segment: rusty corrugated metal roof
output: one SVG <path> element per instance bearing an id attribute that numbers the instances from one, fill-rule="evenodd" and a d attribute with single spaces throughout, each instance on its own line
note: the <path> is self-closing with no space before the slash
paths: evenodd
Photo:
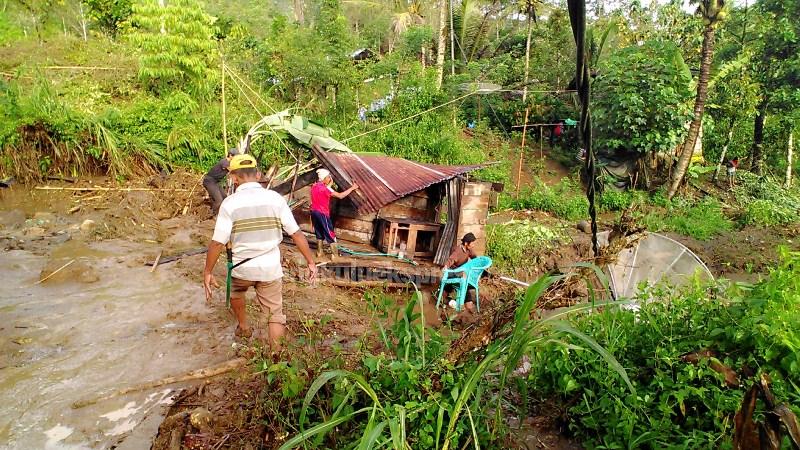
<path id="1" fill-rule="evenodd" d="M 419 191 L 427 187 L 453 178 L 460 175 L 483 167 L 483 165 L 457 166 L 447 166 L 414 162 L 406 159 L 377 155 L 361 155 L 353 153 L 339 153 L 327 152 L 315 149 L 314 153 L 320 161 L 330 172 L 335 182 L 344 189 L 355 183 L 361 188 L 353 193 L 349 197 L 358 211 L 363 214 L 376 212 L 382 207 L 409 194 Z"/>

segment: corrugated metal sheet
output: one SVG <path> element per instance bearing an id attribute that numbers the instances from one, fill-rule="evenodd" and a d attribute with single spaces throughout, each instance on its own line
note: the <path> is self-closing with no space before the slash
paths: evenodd
<path id="1" fill-rule="evenodd" d="M 360 155 L 352 153 L 333 153 L 314 149 L 315 154 L 323 165 L 330 171 L 335 182 L 342 188 L 346 188 L 354 183 L 358 184 L 360 189 L 353 193 L 349 197 L 358 211 L 364 214 L 376 212 L 382 207 L 409 194 L 419 191 L 427 187 L 453 178 L 460 175 L 483 167 L 482 165 L 460 166 L 447 166 L 419 163 L 404 159 L 378 155 Z"/>

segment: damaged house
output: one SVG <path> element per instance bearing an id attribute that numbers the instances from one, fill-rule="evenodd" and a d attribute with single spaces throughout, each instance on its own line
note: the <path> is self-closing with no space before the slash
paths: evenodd
<path id="1" fill-rule="evenodd" d="M 444 265 L 459 236 L 471 231 L 477 238 L 477 252 L 484 253 L 486 241 L 484 228 L 488 214 L 491 192 L 502 189 L 502 185 L 468 180 L 468 174 L 484 165 L 450 166 L 427 164 L 383 155 L 328 152 L 314 145 L 313 152 L 322 167 L 327 168 L 341 191 L 356 183 L 360 188 L 347 197 L 332 204 L 331 212 L 337 236 L 343 246 L 393 255 L 411 260 L 421 266 Z M 293 198 L 307 199 L 310 186 L 314 180 L 313 171 L 294 182 Z M 310 216 L 307 205 L 295 211 L 302 228 L 311 233 Z"/>

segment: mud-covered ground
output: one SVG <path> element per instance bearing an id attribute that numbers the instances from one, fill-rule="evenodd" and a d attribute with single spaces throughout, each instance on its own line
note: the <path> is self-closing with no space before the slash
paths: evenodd
<path id="1" fill-rule="evenodd" d="M 212 378 L 151 388 L 93 403 L 104 395 L 171 376 L 178 376 L 242 356 L 257 361 L 266 360 L 257 346 L 233 348 L 234 321 L 224 306 L 224 292 L 218 292 L 213 303 L 205 303 L 200 283 L 204 254 L 190 256 L 150 269 L 160 252 L 162 258 L 207 245 L 213 224 L 198 175 L 176 174 L 130 185 L 160 191 L 38 190 L 22 186 L 0 190 L 0 245 L 4 253 L 0 277 L 7 281 L 0 290 L 0 351 L 0 399 L 5 405 L 0 416 L 0 445 L 9 448 L 147 448 L 161 426 L 154 449 L 173 449 L 182 444 L 196 448 L 275 448 L 287 436 L 271 423 L 261 394 L 270 387 L 257 366 L 249 366 Z M 324 282 L 311 287 L 298 277 L 300 258 L 293 246 L 284 246 L 285 282 L 284 299 L 289 321 L 289 351 L 319 362 L 333 354 L 355 354 L 358 346 L 376 345 L 374 322 L 378 319 L 364 296 L 366 287 L 338 288 Z M 750 282 L 776 262 L 778 244 L 798 249 L 798 229 L 747 229 L 706 241 L 671 235 L 702 257 L 715 275 Z M 544 413 L 537 417 L 516 419 L 525 448 L 576 448 L 575 444 L 564 438 L 560 414 Z M 589 255 L 589 236 L 573 229 L 571 242 L 540 258 L 539 266 L 513 275 L 529 280 L 544 272 L 566 266 Z M 490 302 L 514 288 L 492 279 L 482 291 Z M 52 187 L 83 188 L 116 186 L 104 179 L 75 183 L 51 182 Z M 430 326 L 439 326 L 438 317 L 429 294 L 424 313 Z M 189 413 L 208 411 L 211 427 L 195 426 Z M 386 294 L 400 305 L 409 298 L 409 292 L 395 291 Z M 223 264 L 217 264 L 218 279 L 224 279 Z M 74 404 L 88 401 L 88 406 L 73 409 Z"/>

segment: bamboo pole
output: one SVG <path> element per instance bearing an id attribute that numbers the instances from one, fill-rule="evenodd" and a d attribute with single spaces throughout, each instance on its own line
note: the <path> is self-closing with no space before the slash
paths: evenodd
<path id="1" fill-rule="evenodd" d="M 247 364 L 248 360 L 244 358 L 236 358 L 217 365 L 190 372 L 182 376 L 168 377 L 155 381 L 119 390 L 95 399 L 79 401 L 72 404 L 72 409 L 77 409 L 120 396 L 135 392 L 157 388 L 166 385 L 212 377 L 226 373 L 244 366 Z"/>
<path id="2" fill-rule="evenodd" d="M 220 54 L 221 58 L 222 74 L 221 86 L 222 106 L 222 117 L 223 139 L 223 146 L 226 153 L 227 156 L 228 142 L 227 136 L 226 117 L 226 99 L 225 76 L 225 63 L 221 53 Z"/>
<path id="3" fill-rule="evenodd" d="M 790 189 L 792 182 L 792 175 L 793 153 L 793 131 L 790 131 L 788 143 L 787 154 L 787 166 L 784 185 L 786 189 Z"/>
<path id="4" fill-rule="evenodd" d="M 189 189 L 176 189 L 154 188 L 119 188 L 97 187 L 65 187 L 43 186 L 37 186 L 33 189 L 40 190 L 71 191 L 104 191 L 127 192 L 137 191 L 156 192 L 168 191 L 173 192 L 189 192 Z"/>
<path id="5" fill-rule="evenodd" d="M 48 275 L 34 283 L 34 285 L 37 285 L 42 283 L 48 279 L 52 277 L 64 269 L 72 264 L 77 260 L 73 259 L 68 262 L 57 269 Z"/>
<path id="6" fill-rule="evenodd" d="M 524 126 L 523 129 L 522 140 L 520 150 L 519 163 L 517 175 L 517 191 L 516 193 L 518 197 L 520 192 L 521 186 L 521 175 L 522 171 L 525 141 L 527 130 L 527 126 Z M 527 124 L 529 113 L 529 107 L 526 107 L 524 123 Z"/>

